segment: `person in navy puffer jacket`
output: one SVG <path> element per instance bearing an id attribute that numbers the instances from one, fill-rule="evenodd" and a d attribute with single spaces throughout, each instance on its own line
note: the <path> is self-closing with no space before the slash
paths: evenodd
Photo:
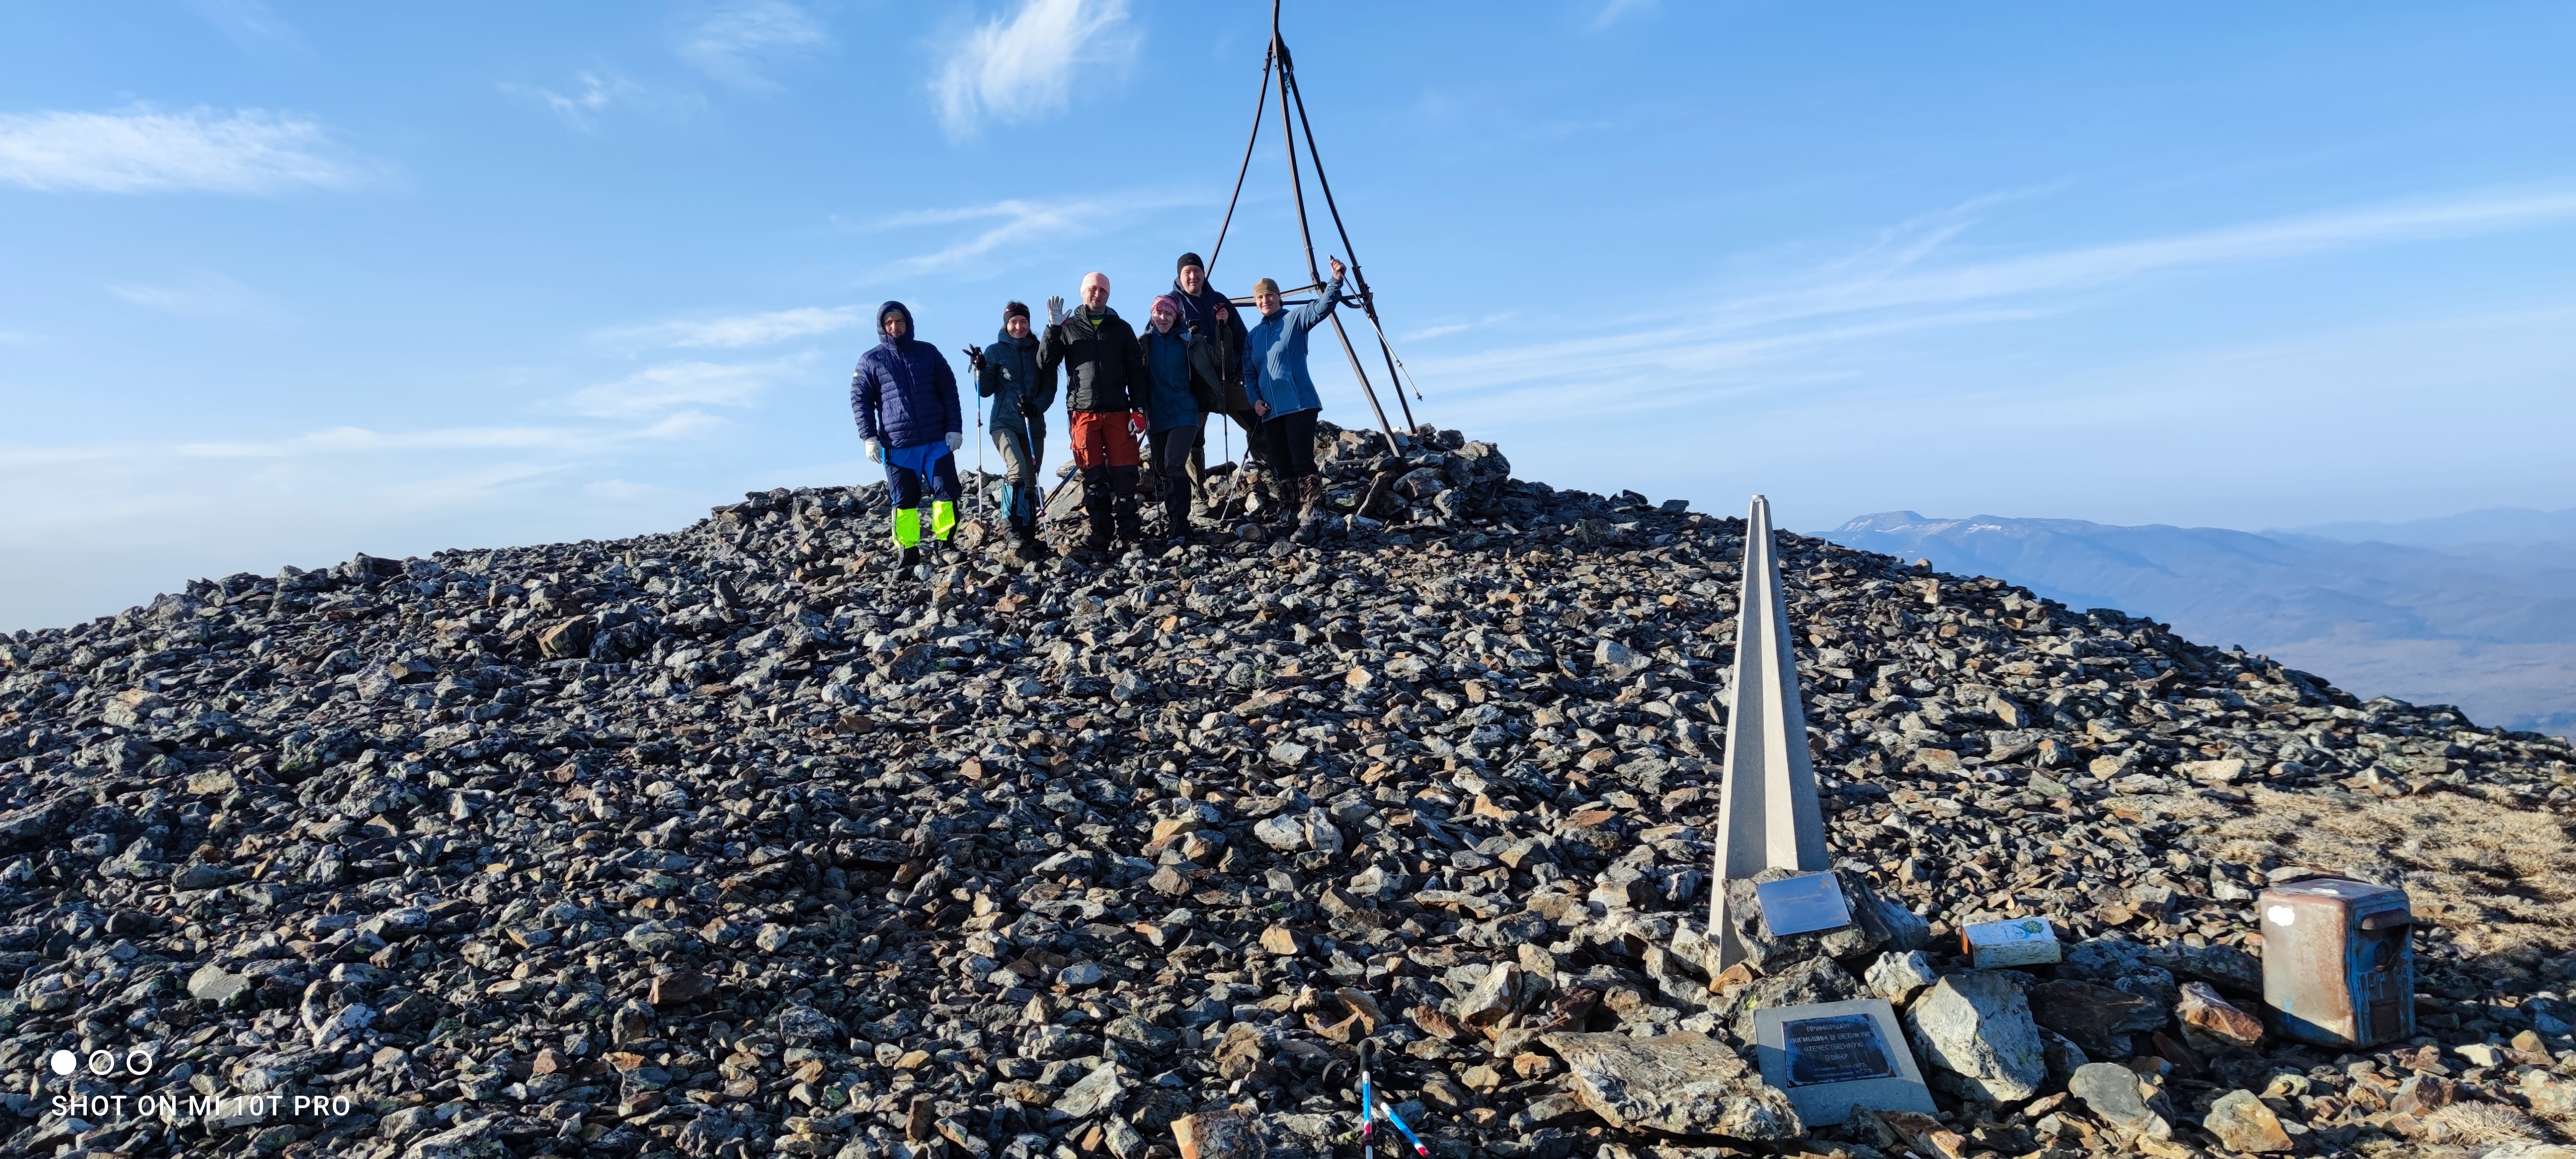
<path id="1" fill-rule="evenodd" d="M 900 301 L 888 301 L 877 312 L 881 343 L 861 356 L 852 381 L 851 406 L 869 460 L 884 464 L 893 514 L 892 536 L 901 553 L 897 567 L 907 571 L 921 561 L 922 526 L 919 509 L 926 483 L 933 505 L 931 536 L 937 543 L 948 540 L 955 524 L 959 484 L 952 453 L 962 444 L 962 416 L 955 374 L 945 358 L 932 344 L 916 340 L 910 310 Z"/>

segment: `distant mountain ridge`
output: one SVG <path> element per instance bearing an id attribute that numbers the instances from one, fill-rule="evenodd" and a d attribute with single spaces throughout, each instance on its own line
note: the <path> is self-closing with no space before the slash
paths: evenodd
<path id="1" fill-rule="evenodd" d="M 1995 575 L 2076 607 L 2112 607 L 2169 621 L 2185 635 L 2265 652 L 2361 692 L 2459 705 L 2476 719 L 2558 733 L 2576 732 L 2576 512 L 2496 510 L 2402 524 L 2342 524 L 2266 534 L 2219 528 L 2105 525 L 2079 520 L 1993 516 L 1939 519 L 1904 510 L 1855 517 L 1824 537 L 1849 546 L 1931 560 L 1941 570 Z"/>
<path id="2" fill-rule="evenodd" d="M 2357 543 L 2371 542 L 2428 547 L 2439 547 L 2478 544 L 2525 544 L 2576 543 L 2576 508 L 2549 511 L 2521 508 L 2492 508 L 2458 514 L 2403 522 L 2349 522 L 2324 524 L 2264 533 L 2304 535 Z"/>

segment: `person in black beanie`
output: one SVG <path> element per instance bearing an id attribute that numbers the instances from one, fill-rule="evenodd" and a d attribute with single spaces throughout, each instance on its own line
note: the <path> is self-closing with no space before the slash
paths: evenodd
<path id="1" fill-rule="evenodd" d="M 979 395 L 993 399 L 990 433 L 1003 461 L 1002 507 L 1017 542 L 1017 554 L 1026 562 L 1036 562 L 1050 555 L 1039 537 L 1040 505 L 1044 498 L 1038 484 L 1046 437 L 1045 416 L 1057 393 L 1057 370 L 1040 365 L 1041 338 L 1032 329 L 1030 307 L 1014 300 L 1005 306 L 1002 328 L 990 346 L 969 349 Z"/>
<path id="2" fill-rule="evenodd" d="M 1245 394 L 1240 369 L 1247 327 L 1227 297 L 1208 284 L 1203 261 L 1196 253 L 1185 253 L 1177 259 L 1173 294 L 1181 303 L 1180 326 L 1191 335 L 1217 344 L 1215 361 L 1222 369 L 1222 380 L 1203 384 L 1220 403 L 1220 409 L 1245 431 L 1245 470 L 1261 475 L 1267 458 L 1258 430 L 1260 421 Z M 1194 506 L 1203 514 L 1208 505 L 1205 487 L 1205 448 L 1208 441 L 1203 435 L 1194 444 L 1188 470 Z"/>

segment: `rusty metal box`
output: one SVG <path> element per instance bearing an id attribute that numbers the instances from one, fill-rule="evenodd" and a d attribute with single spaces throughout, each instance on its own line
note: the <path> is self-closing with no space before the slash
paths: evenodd
<path id="1" fill-rule="evenodd" d="M 2339 878 L 2317 876 L 2269 888 L 2258 895 L 2259 927 L 2263 933 L 2264 1001 L 2279 1014 L 2282 1031 L 2291 1038 L 2320 1045 L 2359 1048 L 2411 1037 L 2415 1031 L 2411 909 L 2402 889 Z"/>

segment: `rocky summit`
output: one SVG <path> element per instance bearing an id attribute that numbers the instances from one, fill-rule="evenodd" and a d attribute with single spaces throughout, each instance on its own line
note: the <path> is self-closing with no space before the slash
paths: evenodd
<path id="1" fill-rule="evenodd" d="M 2190 644 L 2158 624 L 1788 534 L 1779 538 L 1833 862 L 1868 919 L 1819 953 L 1758 944 L 1759 960 L 1717 971 L 1707 929 L 1743 521 L 1513 479 L 1495 447 L 1427 430 L 1395 457 L 1378 437 L 1327 430 L 1319 441 L 1346 513 L 1378 473 L 1403 471 L 1382 505 L 1307 548 L 1247 530 L 1163 554 L 1023 565 L 976 544 L 941 554 L 925 576 L 890 573 L 881 486 L 758 492 L 677 533 L 229 576 L 89 624 L 0 638 L 0 1048 L 6 1155 L 472 1157 L 780 1154 L 855 1159 L 1151 1159 L 1356 1154 L 1356 1048 L 1373 1040 L 1376 1089 L 1443 1156 L 2557 1154 L 2576 1109 L 2576 857 L 2565 827 L 2576 769 L 2563 741 L 2478 727 L 2451 709 L 2355 699 L 2262 657 Z M 2416 1036 L 2352 1054 L 2286 1043 L 2263 1003 L 2255 891 L 2325 871 L 2405 887 L 2416 914 Z M 1876 996 L 1892 1001 L 1940 1109 L 1813 1128 L 1750 1066 L 1751 1009 Z M 1964 925 L 2044 916 L 2066 948 L 2060 963 L 1980 971 L 1961 951 Z"/>

